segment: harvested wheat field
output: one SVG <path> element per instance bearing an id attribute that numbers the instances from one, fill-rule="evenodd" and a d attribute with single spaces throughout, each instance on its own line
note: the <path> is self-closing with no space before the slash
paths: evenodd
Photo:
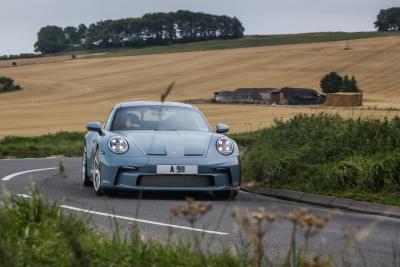
<path id="1" fill-rule="evenodd" d="M 360 86 L 364 90 L 365 106 L 384 108 L 400 108 L 400 37 L 382 37 L 349 41 L 351 50 L 344 50 L 344 42 L 335 42 L 234 49 L 138 56 L 91 58 L 8 68 L 0 68 L 0 75 L 12 76 L 25 90 L 0 95 L 0 136 L 11 135 L 34 135 L 63 130 L 84 130 L 85 121 L 104 120 L 113 105 L 118 102 L 132 100 L 158 100 L 165 87 L 172 81 L 177 81 L 168 101 L 181 101 L 193 99 L 208 99 L 213 97 L 214 91 L 234 89 L 240 87 L 281 87 L 286 86 L 319 88 L 320 77 L 333 70 L 356 75 Z M 275 118 L 287 118 L 301 112 L 338 112 L 347 116 L 395 116 L 400 112 L 371 109 L 340 109 L 278 106 L 272 107 L 245 105 L 223 105 L 203 104 L 198 106 L 215 125 L 216 121 L 230 123 L 233 132 L 247 131 L 270 125 Z"/>

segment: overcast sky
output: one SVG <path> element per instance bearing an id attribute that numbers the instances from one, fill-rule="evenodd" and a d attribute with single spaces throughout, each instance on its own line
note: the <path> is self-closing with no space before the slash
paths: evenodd
<path id="1" fill-rule="evenodd" d="M 246 29 L 245 34 L 269 34 L 292 33 L 326 31 L 374 31 L 373 24 L 380 9 L 400 5 L 399 0 L 0 0 L 0 55 L 7 54 L 15 54 L 23 52 L 32 52 L 37 33 L 40 28 L 47 25 L 70 26 L 76 26 L 81 23 L 89 24 L 100 20 L 133 17 L 139 17 L 148 12 L 185 10 L 200 11 L 215 14 L 224 14 L 238 17 Z"/>

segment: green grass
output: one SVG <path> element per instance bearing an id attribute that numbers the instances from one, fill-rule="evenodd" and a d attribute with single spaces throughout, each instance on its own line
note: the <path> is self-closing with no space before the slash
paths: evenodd
<path id="1" fill-rule="evenodd" d="M 51 134 L 35 137 L 23 137 L 9 136 L 0 140 L 0 158 L 14 157 L 18 158 L 37 157 L 58 156 L 56 155 L 69 156 L 80 156 L 83 150 L 84 133 L 76 132 L 60 132 L 55 134 Z"/>
<path id="2" fill-rule="evenodd" d="M 82 51 L 77 51 L 78 54 L 97 53 L 106 53 L 101 55 L 97 55 L 97 57 L 114 56 L 127 56 L 142 55 L 185 52 L 215 50 L 252 47 L 269 46 L 295 44 L 321 42 L 325 42 L 357 39 L 378 37 L 395 36 L 399 36 L 400 33 L 396 32 L 354 32 L 350 33 L 342 32 L 324 32 L 320 33 L 308 33 L 296 34 L 274 35 L 263 35 L 247 36 L 237 39 L 206 41 L 180 44 L 176 44 L 165 46 L 157 46 L 138 48 L 117 48 L 88 50 Z M 343 49 L 347 46 L 343 43 Z M 66 54 L 70 54 L 73 52 L 63 53 Z"/>
<path id="3" fill-rule="evenodd" d="M 309 192 L 381 203 L 385 204 L 400 205 L 400 118 L 396 117 L 391 120 L 365 119 L 346 119 L 339 116 L 324 114 L 315 115 L 298 115 L 286 122 L 277 121 L 275 126 L 258 134 L 258 138 L 248 148 L 242 163 L 244 179 L 248 181 L 256 180 L 274 188 L 286 188 Z"/>

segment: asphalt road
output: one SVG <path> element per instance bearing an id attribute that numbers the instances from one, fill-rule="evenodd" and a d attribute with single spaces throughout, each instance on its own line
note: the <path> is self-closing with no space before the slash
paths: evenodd
<path id="1" fill-rule="evenodd" d="M 353 247 L 349 257 L 356 266 L 393 266 L 393 245 L 400 240 L 400 220 L 391 218 L 364 214 L 332 210 L 241 192 L 235 201 L 214 200 L 208 193 L 201 193 L 190 195 L 199 201 L 212 203 L 212 209 L 192 227 L 185 219 L 171 216 L 170 207 L 185 204 L 185 193 L 147 193 L 143 195 L 133 192 L 125 193 L 114 196 L 96 196 L 92 188 L 83 187 L 81 183 L 81 158 L 49 158 L 40 159 L 0 160 L 0 186 L 4 186 L 13 194 L 28 197 L 30 181 L 34 181 L 45 198 L 51 201 L 57 201 L 65 211 L 74 212 L 83 216 L 90 214 L 92 223 L 97 230 L 108 234 L 112 234 L 116 220 L 123 233 L 129 233 L 130 224 L 137 223 L 143 238 L 157 238 L 164 241 L 191 238 L 196 234 L 202 236 L 204 246 L 218 249 L 222 246 L 233 246 L 241 243 L 237 225 L 231 216 L 231 210 L 236 207 L 242 210 L 247 209 L 252 212 L 259 207 L 263 207 L 269 211 L 284 213 L 306 206 L 311 214 L 321 216 L 327 212 L 334 212 L 332 220 L 324 230 L 316 236 L 312 244 L 313 251 L 332 255 L 341 250 L 346 242 L 345 233 L 349 231 L 353 233 L 368 233 L 363 241 Z M 274 223 L 273 228 L 269 231 L 265 240 L 270 256 L 275 257 L 282 254 L 289 244 L 289 238 L 291 230 L 291 224 L 284 221 Z M 59 170 L 60 160 L 65 168 L 65 175 L 60 174 Z"/>

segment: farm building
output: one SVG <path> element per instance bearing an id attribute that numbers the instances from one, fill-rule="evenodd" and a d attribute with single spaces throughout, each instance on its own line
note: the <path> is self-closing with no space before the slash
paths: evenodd
<path id="1" fill-rule="evenodd" d="M 322 104 L 324 103 L 326 98 L 325 95 L 321 94 L 317 91 L 313 89 L 305 88 L 293 88 L 285 87 L 279 90 L 281 92 L 283 96 L 281 99 L 281 104 L 294 105 L 315 105 Z"/>
<path id="2" fill-rule="evenodd" d="M 280 97 L 280 93 L 278 89 L 274 88 L 240 88 L 233 91 L 227 91 L 215 92 L 214 99 L 216 103 L 245 103 L 266 104 L 271 104 L 275 103 L 278 104 Z"/>
<path id="3" fill-rule="evenodd" d="M 316 91 L 312 89 L 302 88 L 290 88 L 286 87 L 281 89 L 271 88 L 240 88 L 233 91 L 227 91 L 215 92 L 214 101 L 217 103 L 250 103 L 271 105 L 272 104 L 295 105 L 308 105 L 323 104 L 325 100 L 325 96 L 320 94 Z"/>

